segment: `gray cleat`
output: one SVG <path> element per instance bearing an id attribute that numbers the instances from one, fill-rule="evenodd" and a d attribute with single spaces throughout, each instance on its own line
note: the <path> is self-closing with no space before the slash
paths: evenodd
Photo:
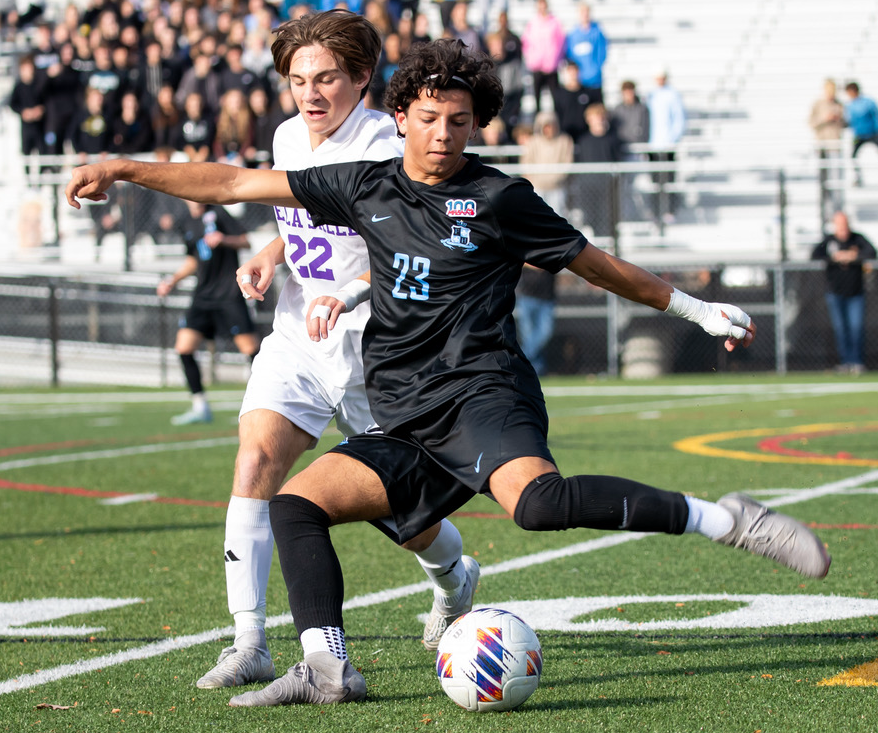
<path id="1" fill-rule="evenodd" d="M 220 653 L 216 666 L 196 682 L 197 688 L 208 689 L 242 686 L 255 682 L 267 682 L 275 679 L 275 668 L 268 649 L 264 631 L 260 629 L 246 632 L 236 642 L 238 646 L 227 647 Z"/>
<path id="2" fill-rule="evenodd" d="M 348 660 L 340 660 L 328 652 L 317 652 L 308 655 L 305 661 L 298 663 L 285 674 L 260 691 L 251 691 L 233 697 L 228 704 L 233 707 L 274 706 L 296 704 L 325 704 L 360 701 L 366 697 L 366 684 L 363 675 L 352 666 Z"/>
<path id="3" fill-rule="evenodd" d="M 477 561 L 469 556 L 462 556 L 462 560 L 466 573 L 464 585 L 458 601 L 450 608 L 443 607 L 434 599 L 431 611 L 425 624 L 422 640 L 426 649 L 433 651 L 437 649 L 442 636 L 447 628 L 458 618 L 471 610 L 480 575 L 480 567 Z"/>
<path id="4" fill-rule="evenodd" d="M 832 560 L 820 539 L 803 524 L 790 517 L 773 511 L 744 494 L 734 493 L 722 497 L 717 503 L 732 514 L 734 521 L 733 530 L 716 541 L 727 545 L 744 549 L 758 555 L 766 556 L 807 577 L 824 578 L 828 572 Z"/>

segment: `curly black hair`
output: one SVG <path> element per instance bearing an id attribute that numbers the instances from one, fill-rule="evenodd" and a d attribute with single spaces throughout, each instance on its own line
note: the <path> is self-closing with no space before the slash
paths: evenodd
<path id="1" fill-rule="evenodd" d="M 473 97 L 474 112 L 480 127 L 486 127 L 501 109 L 503 102 L 503 87 L 494 69 L 494 61 L 485 54 L 472 52 L 462 41 L 455 39 L 441 39 L 427 43 L 419 43 L 412 46 L 402 58 L 387 87 L 384 97 L 384 106 L 393 111 L 406 111 L 425 89 L 428 96 L 434 96 L 436 90 L 461 89 L 469 91 Z"/>

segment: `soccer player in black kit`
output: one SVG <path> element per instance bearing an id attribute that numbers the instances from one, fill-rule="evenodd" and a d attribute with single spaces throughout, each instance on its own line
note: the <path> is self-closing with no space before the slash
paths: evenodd
<path id="1" fill-rule="evenodd" d="M 442 40 L 412 47 L 391 80 L 384 99 L 406 141 L 403 159 L 334 165 L 294 172 L 245 170 L 208 164 L 153 164 L 113 161 L 75 170 L 67 191 L 68 202 L 78 207 L 75 197 L 98 199 L 113 180 L 122 179 L 184 197 L 224 203 L 242 200 L 308 208 L 315 225 L 348 226 L 362 234 L 371 254 L 372 314 L 362 341 L 371 409 L 381 430 L 343 442 L 291 479 L 271 502 L 271 520 L 295 624 L 303 640 L 304 659 L 268 687 L 232 698 L 231 706 L 348 702 L 365 698 L 365 679 L 330 642 L 343 641 L 343 577 L 329 534 L 331 525 L 393 516 L 398 543 L 460 507 L 476 493 L 489 493 L 524 529 L 546 531 L 577 527 L 677 534 L 695 531 L 719 542 L 769 557 L 809 577 L 825 577 L 831 560 L 820 540 L 804 525 L 737 493 L 712 503 L 613 476 L 560 476 L 547 445 L 548 420 L 538 378 L 517 344 L 513 320 L 514 290 L 524 261 L 554 272 L 564 268 L 622 297 L 698 322 L 710 335 L 725 336 L 727 350 L 751 343 L 756 327 L 739 307 L 696 300 L 638 267 L 600 251 L 545 204 L 525 180 L 511 178 L 463 153 L 469 139 L 499 111 L 503 91 L 488 57 L 469 55 L 460 41 Z M 345 306 L 330 296 L 313 303 L 308 327 L 314 339 L 325 337 Z M 315 644 L 313 630 L 322 628 L 327 644 Z"/>

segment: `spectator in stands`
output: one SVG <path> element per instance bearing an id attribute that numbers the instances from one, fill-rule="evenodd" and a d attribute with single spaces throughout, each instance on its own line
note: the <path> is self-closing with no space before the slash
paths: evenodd
<path id="1" fill-rule="evenodd" d="M 539 376 L 543 376 L 547 370 L 545 351 L 554 331 L 555 309 L 555 275 L 538 267 L 525 263 L 516 290 L 514 316 L 519 344 Z"/>
<path id="2" fill-rule="evenodd" d="M 215 134 L 215 123 L 204 114 L 204 105 L 202 96 L 197 93 L 190 93 L 185 99 L 183 111 L 175 137 L 175 148 L 185 152 L 190 162 L 203 162 L 211 159 L 212 147 Z"/>
<path id="3" fill-rule="evenodd" d="M 603 103 L 602 78 L 602 70 L 606 61 L 608 44 L 600 25 L 591 19 L 591 8 L 588 2 L 582 2 L 579 7 L 580 23 L 567 35 L 566 54 L 568 59 L 576 64 L 579 72 L 579 81 L 588 96 L 588 104 Z"/>
<path id="4" fill-rule="evenodd" d="M 179 80 L 178 65 L 174 65 L 162 55 L 162 46 L 155 37 L 151 37 L 146 40 L 142 57 L 140 61 L 140 76 L 142 80 L 144 96 L 143 101 L 146 109 L 152 109 L 159 95 L 161 88 L 166 85 L 170 85 L 173 90 Z"/>
<path id="5" fill-rule="evenodd" d="M 648 154 L 649 160 L 654 163 L 673 164 L 676 158 L 676 147 L 685 132 L 686 117 L 681 94 L 668 83 L 668 73 L 664 68 L 660 68 L 655 75 L 656 87 L 650 93 L 647 100 L 650 124 L 649 143 L 651 150 Z M 671 168 L 654 173 L 653 178 L 659 189 L 655 199 L 654 213 L 657 221 L 667 224 L 674 223 L 678 197 L 675 193 L 667 191 L 667 186 L 675 183 L 675 170 Z"/>
<path id="6" fill-rule="evenodd" d="M 823 94 L 812 106 L 808 122 L 814 133 L 820 164 L 819 174 L 821 197 L 821 222 L 825 223 L 827 219 L 838 206 L 838 192 L 831 190 L 828 184 L 830 177 L 830 167 L 837 168 L 834 164 L 839 158 L 839 145 L 844 127 L 844 106 L 838 101 L 836 83 L 831 79 L 825 79 L 823 87 Z"/>
<path id="7" fill-rule="evenodd" d="M 451 16 L 451 26 L 449 30 L 452 37 L 460 40 L 475 53 L 484 53 L 485 47 L 480 32 L 469 23 L 468 18 L 469 4 L 468 0 L 457 0 L 452 7 Z"/>
<path id="8" fill-rule="evenodd" d="M 52 34 L 52 26 L 48 23 L 44 22 L 40 22 L 36 27 L 30 53 L 33 59 L 36 72 L 38 77 L 45 74 L 46 70 L 59 61 L 58 51 L 53 41 Z"/>
<path id="9" fill-rule="evenodd" d="M 590 92 L 582 86 L 578 67 L 571 61 L 562 61 L 560 71 L 560 84 L 552 93 L 554 109 L 558 117 L 561 130 L 570 136 L 575 140 L 588 130 L 585 118 L 585 111 L 591 102 Z"/>
<path id="10" fill-rule="evenodd" d="M 566 36 L 562 23 L 549 11 L 548 0 L 536 0 L 536 14 L 527 24 L 521 38 L 525 66 L 532 76 L 536 111 L 540 112 L 542 92 L 546 88 L 550 93 L 558 87 L 557 70 L 564 55 Z"/>
<path id="11" fill-rule="evenodd" d="M 871 242 L 859 233 L 851 231 L 848 218 L 844 212 L 838 211 L 833 218 L 834 232 L 826 236 L 812 251 L 811 259 L 826 261 L 826 301 L 835 337 L 839 364 L 836 370 L 841 373 L 862 374 L 865 370 L 864 346 L 865 342 L 865 301 L 864 274 L 872 269 L 867 261 L 876 259 L 876 251 Z"/>
<path id="12" fill-rule="evenodd" d="M 362 8 L 364 17 L 374 25 L 383 40 L 389 34 L 394 31 L 394 21 L 388 9 L 387 3 L 381 0 L 366 0 Z"/>
<path id="13" fill-rule="evenodd" d="M 251 71 L 260 79 L 266 82 L 275 75 L 272 55 L 267 38 L 263 33 L 256 31 L 246 35 L 241 61 L 243 66 Z"/>
<path id="14" fill-rule="evenodd" d="M 60 47 L 58 61 L 47 68 L 45 91 L 46 96 L 45 147 L 47 154 L 58 155 L 65 153 L 65 145 L 69 142 L 74 118 L 81 103 L 83 92 L 80 73 L 73 66 L 76 60 L 73 45 L 68 42 Z"/>
<path id="15" fill-rule="evenodd" d="M 237 44 L 228 47 L 225 54 L 225 65 L 219 70 L 220 80 L 220 92 L 223 96 L 229 89 L 238 89 L 246 97 L 255 85 L 259 83 L 255 73 L 243 65 L 243 48 Z"/>
<path id="16" fill-rule="evenodd" d="M 571 164 L 574 159 L 574 143 L 571 137 L 561 132 L 555 112 L 543 111 L 536 115 L 534 123 L 533 134 L 524 144 L 520 160 L 522 165 L 541 164 Z M 522 175 L 531 182 L 538 195 L 561 216 L 565 216 L 565 184 L 568 176 L 567 172 L 554 171 L 534 173 L 526 172 Z"/>
<path id="17" fill-rule="evenodd" d="M 244 152 L 245 163 L 247 167 L 259 167 L 270 168 L 272 164 L 272 153 L 274 132 L 285 117 L 277 114 L 277 108 L 270 105 L 268 95 L 263 86 L 257 86 L 250 92 L 248 103 L 252 117 L 253 132 L 251 145 Z"/>
<path id="18" fill-rule="evenodd" d="M 193 66 L 184 73 L 175 94 L 175 101 L 180 107 L 185 109 L 187 97 L 195 93 L 201 98 L 204 117 L 213 117 L 218 113 L 220 96 L 220 80 L 219 75 L 214 68 L 212 54 L 206 45 L 202 48 L 199 43 L 199 48 L 193 52 Z"/>
<path id="19" fill-rule="evenodd" d="M 845 87 L 848 101 L 844 108 L 844 116 L 846 124 L 851 128 L 854 138 L 852 157 L 856 158 L 861 147 L 868 142 L 878 145 L 878 106 L 872 98 L 862 95 L 859 86 L 856 82 L 850 82 Z M 855 171 L 855 185 L 859 187 L 862 183 L 860 169 L 856 166 Z"/>
<path id="20" fill-rule="evenodd" d="M 112 50 L 113 65 L 119 74 L 121 82 L 120 91 L 118 98 L 120 106 L 122 97 L 127 91 L 134 91 L 140 98 L 144 93 L 144 80 L 141 74 L 139 52 L 135 47 L 134 51 L 124 44 L 117 44 Z"/>
<path id="21" fill-rule="evenodd" d="M 417 16 L 412 14 L 403 14 L 400 18 L 397 27 L 397 33 L 399 34 L 401 46 L 403 52 L 407 51 L 413 43 L 420 42 L 429 41 L 429 33 L 428 31 L 425 38 L 418 38 L 415 34 L 415 24 Z"/>
<path id="22" fill-rule="evenodd" d="M 37 79 L 32 55 L 23 55 L 18 62 L 18 74 L 9 99 L 9 106 L 20 118 L 20 138 L 22 155 L 28 156 L 33 153 L 45 153 L 45 121 L 46 107 L 45 82 Z M 26 162 L 25 172 L 28 177 L 38 172 L 30 169 Z"/>
<path id="23" fill-rule="evenodd" d="M 106 114 L 106 108 L 103 91 L 89 86 L 85 91 L 85 104 L 74 120 L 72 129 L 71 140 L 74 151 L 79 154 L 81 163 L 85 163 L 89 155 L 105 155 L 109 152 L 111 143 L 111 123 Z"/>
<path id="24" fill-rule="evenodd" d="M 154 136 L 150 116 L 141 107 L 140 98 L 135 91 L 127 91 L 122 97 L 120 114 L 112 120 L 112 133 L 111 152 L 123 155 L 129 155 L 150 152 L 154 149 Z"/>
<path id="25" fill-rule="evenodd" d="M 246 98 L 243 91 L 239 88 L 231 88 L 222 96 L 220 111 L 217 118 L 216 127 L 213 143 L 213 156 L 216 161 L 239 166 L 245 166 L 244 152 L 253 145 L 253 126 L 251 112 Z"/>
<path id="26" fill-rule="evenodd" d="M 576 202 L 585 209 L 584 222 L 591 226 L 595 236 L 604 237 L 613 235 L 614 224 L 613 179 L 611 173 L 590 173 L 576 177 L 576 189 L 572 189 L 571 208 Z M 593 163 L 610 163 L 619 162 L 622 158 L 622 148 L 617 136 L 610 126 L 608 113 L 602 103 L 588 105 L 585 114 L 587 130 L 576 140 L 575 157 L 576 162 Z"/>
<path id="27" fill-rule="evenodd" d="M 174 88 L 169 84 L 164 84 L 161 88 L 150 112 L 151 125 L 154 137 L 154 144 L 156 148 L 173 148 L 177 146 L 179 130 L 182 115 L 174 100 Z"/>
<path id="28" fill-rule="evenodd" d="M 630 145 L 645 144 L 649 141 L 650 124 L 649 109 L 640 99 L 636 92 L 636 84 L 630 80 L 624 80 L 621 86 L 621 102 L 609 114 L 610 128 L 619 140 L 623 161 L 636 162 L 646 160 L 646 154 L 632 151 Z M 624 172 L 621 176 L 621 219 L 625 221 L 639 220 L 645 217 L 645 206 L 640 193 L 635 186 L 636 173 Z"/>
<path id="29" fill-rule="evenodd" d="M 372 80 L 367 97 L 366 104 L 369 108 L 379 110 L 384 109 L 383 102 L 384 91 L 393 73 L 397 70 L 402 53 L 402 42 L 399 34 L 394 32 L 387 35 L 383 40 L 381 55 Z"/>
<path id="30" fill-rule="evenodd" d="M 495 70 L 503 86 L 504 92 L 504 103 L 499 114 L 506 128 L 510 129 L 519 123 L 521 111 L 521 103 L 524 93 L 524 71 L 521 57 L 519 40 L 517 57 L 508 57 L 504 38 L 498 31 L 485 36 L 486 53 L 495 61 Z"/>
<path id="31" fill-rule="evenodd" d="M 94 61 L 94 69 L 87 74 L 85 83 L 86 87 L 98 90 L 103 94 L 105 113 L 108 118 L 112 118 L 117 114 L 121 101 L 121 97 L 123 90 L 123 80 L 121 72 L 114 65 L 110 46 L 105 43 L 101 43 L 93 49 Z"/>
<path id="32" fill-rule="evenodd" d="M 177 425 L 211 422 L 212 414 L 204 392 L 200 369 L 194 355 L 203 340 L 219 336 L 231 338 L 240 352 L 253 358 L 258 350 L 259 342 L 254 325 L 237 285 L 236 272 L 239 265 L 238 251 L 250 247 L 244 228 L 223 208 L 188 202 L 188 215 L 177 221 L 177 229 L 187 248 L 187 256 L 181 268 L 160 282 L 156 292 L 161 299 L 169 295 L 180 281 L 192 275 L 197 275 L 197 282 L 191 303 L 177 332 L 175 348 L 180 357 L 192 402 L 190 410 L 171 419 Z"/>

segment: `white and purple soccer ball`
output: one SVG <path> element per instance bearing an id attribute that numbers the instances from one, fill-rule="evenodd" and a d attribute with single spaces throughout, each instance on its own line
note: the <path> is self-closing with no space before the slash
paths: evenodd
<path id="1" fill-rule="evenodd" d="M 528 699 L 538 686 L 542 667 L 542 651 L 537 635 L 522 619 L 512 613 L 496 608 L 486 608 L 472 611 L 458 618 L 445 632 L 438 647 L 436 669 L 442 688 L 455 703 L 470 711 L 506 711 L 515 709 Z"/>

